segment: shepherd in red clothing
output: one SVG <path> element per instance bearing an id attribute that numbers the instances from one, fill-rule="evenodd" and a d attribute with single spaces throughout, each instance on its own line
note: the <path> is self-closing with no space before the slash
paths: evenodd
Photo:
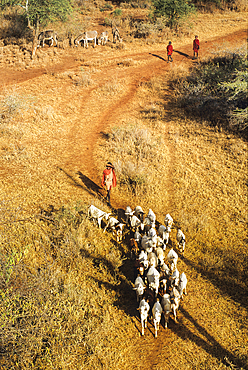
<path id="1" fill-rule="evenodd" d="M 172 43 L 170 40 L 169 43 L 167 47 L 167 51 L 168 61 L 167 60 L 168 64 L 170 60 L 171 62 L 173 61 L 172 57 L 173 49 Z"/>
<path id="2" fill-rule="evenodd" d="M 117 182 L 116 179 L 116 175 L 114 169 L 114 167 L 111 162 L 108 162 L 106 166 L 106 168 L 103 172 L 102 180 L 101 184 L 103 188 L 105 184 L 106 185 L 107 193 L 106 199 L 108 203 L 109 206 L 111 206 L 110 201 L 110 194 L 111 188 L 116 186 Z"/>
<path id="3" fill-rule="evenodd" d="M 195 36 L 195 38 L 193 42 L 193 53 L 194 51 L 193 59 L 195 59 L 195 56 L 198 60 L 199 43 L 199 41 L 198 36 Z"/>

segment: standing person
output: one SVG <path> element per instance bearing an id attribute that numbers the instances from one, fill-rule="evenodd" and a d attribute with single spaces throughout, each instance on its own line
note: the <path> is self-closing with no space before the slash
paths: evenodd
<path id="1" fill-rule="evenodd" d="M 168 64 L 170 60 L 171 62 L 173 61 L 172 57 L 173 49 L 172 43 L 170 40 L 169 43 L 167 46 L 167 50 L 168 62 L 167 60 Z"/>
<path id="2" fill-rule="evenodd" d="M 196 35 L 194 40 L 193 41 L 193 59 L 197 58 L 198 60 L 198 53 L 200 44 L 199 41 L 198 36 Z"/>
<path id="3" fill-rule="evenodd" d="M 110 194 L 111 188 L 116 186 L 117 183 L 115 174 L 114 167 L 111 162 L 108 162 L 106 166 L 106 168 L 103 172 L 102 180 L 101 184 L 103 188 L 105 184 L 106 185 L 107 193 L 106 199 L 109 206 L 111 206 L 110 201 Z"/>

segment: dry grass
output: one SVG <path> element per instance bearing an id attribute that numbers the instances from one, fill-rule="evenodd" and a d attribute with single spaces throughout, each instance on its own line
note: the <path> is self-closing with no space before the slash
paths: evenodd
<path id="1" fill-rule="evenodd" d="M 203 123 L 184 120 L 179 111 L 172 113 L 166 103 L 167 86 L 163 78 L 154 78 L 148 83 L 141 84 L 133 102 L 118 116 L 114 116 L 114 107 L 129 93 L 126 81 L 114 69 L 115 77 L 102 76 L 101 84 L 85 86 L 73 84 L 74 72 L 59 75 L 50 73 L 17 87 L 15 91 L 1 92 L 1 104 L 8 113 L 1 122 L 0 170 L 2 175 L 0 217 L 1 267 L 1 334 L 0 369 L 135 369 L 145 368 L 164 369 L 166 365 L 174 369 L 227 369 L 230 362 L 247 368 L 247 313 L 244 293 L 247 289 L 247 262 L 246 257 L 247 223 L 247 144 L 237 137 L 211 129 Z M 189 279 L 188 290 L 189 294 L 181 306 L 178 326 L 171 322 L 167 331 L 161 329 L 157 343 L 153 339 L 153 327 L 144 339 L 139 337 L 139 323 L 135 317 L 135 296 L 131 288 L 132 267 L 126 259 L 127 248 L 126 241 L 118 247 L 108 233 L 104 234 L 86 218 L 86 206 L 91 203 L 107 211 L 107 206 L 100 201 L 96 193 L 81 181 L 78 172 L 88 175 L 88 163 L 84 163 L 83 153 L 95 147 L 98 135 L 93 144 L 81 139 L 90 137 L 92 122 L 99 122 L 98 131 L 102 129 L 99 119 L 104 111 L 104 121 L 113 116 L 116 121 L 107 121 L 108 127 L 100 141 L 96 153 L 92 153 L 99 178 L 93 180 L 99 183 L 103 163 L 111 158 L 117 165 L 119 179 L 127 163 L 129 179 L 133 174 L 133 167 L 145 177 L 145 183 L 136 185 L 134 193 L 125 182 L 112 192 L 119 204 L 152 208 L 161 222 L 168 211 L 185 231 L 187 241 L 185 258 L 179 260 L 179 271 L 185 271 Z M 229 31 L 217 29 L 229 15 L 198 16 L 212 37 Z M 98 71 L 90 70 L 90 77 L 96 82 Z M 210 17 L 217 27 L 205 24 Z M 138 50 L 136 44 L 128 47 L 128 51 Z M 38 217 L 41 209 L 47 211 L 42 218 Z M 171 238 L 175 245 L 175 229 Z M 51 213 L 51 204 L 56 211 Z M 18 110 L 11 109 L 17 104 Z"/>

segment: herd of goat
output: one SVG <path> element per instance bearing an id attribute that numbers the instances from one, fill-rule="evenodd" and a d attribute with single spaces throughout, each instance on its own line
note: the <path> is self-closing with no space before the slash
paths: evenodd
<path id="1" fill-rule="evenodd" d="M 86 31 L 77 36 L 74 40 L 74 46 L 78 46 L 83 44 L 83 46 L 88 48 L 88 41 L 94 41 L 94 48 L 97 44 L 100 45 L 105 45 L 108 41 L 109 36 L 109 32 L 107 31 L 103 31 L 99 36 L 97 31 Z M 47 30 L 39 33 L 37 43 L 37 47 L 44 46 L 46 42 L 49 42 L 49 46 L 53 46 L 54 42 L 56 47 L 58 43 L 58 38 L 57 34 L 58 33 L 53 30 Z M 122 38 L 120 37 L 120 33 L 117 27 L 112 27 L 112 30 L 113 42 L 116 43 L 116 41 L 122 42 Z"/>
<path id="2" fill-rule="evenodd" d="M 166 329 L 171 313 L 176 323 L 177 321 L 177 311 L 181 300 L 186 293 L 187 278 L 184 272 L 180 274 L 177 267 L 178 254 L 172 246 L 167 254 L 166 249 L 171 244 L 170 233 L 173 226 L 173 218 L 167 213 L 164 219 L 164 224 L 158 224 L 154 213 L 150 208 L 147 216 L 139 205 L 133 210 L 128 206 L 125 211 L 125 221 L 121 222 L 116 218 L 94 206 L 90 205 L 88 209 L 88 217 L 96 221 L 100 229 L 103 219 L 105 224 L 104 233 L 108 228 L 112 231 L 116 238 L 117 242 L 121 242 L 124 228 L 130 229 L 129 239 L 131 259 L 134 261 L 134 285 L 133 289 L 136 291 L 137 301 L 143 336 L 149 317 L 153 321 L 156 339 L 162 315 L 164 318 L 164 326 Z M 176 235 L 177 243 L 177 249 L 183 256 L 185 249 L 185 236 L 178 226 Z"/>

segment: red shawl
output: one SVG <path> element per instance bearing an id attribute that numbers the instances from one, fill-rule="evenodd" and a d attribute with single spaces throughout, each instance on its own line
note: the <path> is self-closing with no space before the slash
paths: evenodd
<path id="1" fill-rule="evenodd" d="M 105 179 L 108 174 L 110 174 L 111 170 L 113 173 L 113 177 L 112 186 L 115 187 L 116 187 L 117 182 L 116 177 L 116 175 L 114 169 L 110 168 L 108 169 L 106 168 L 103 172 L 102 180 L 101 184 L 103 188 L 105 184 Z"/>

